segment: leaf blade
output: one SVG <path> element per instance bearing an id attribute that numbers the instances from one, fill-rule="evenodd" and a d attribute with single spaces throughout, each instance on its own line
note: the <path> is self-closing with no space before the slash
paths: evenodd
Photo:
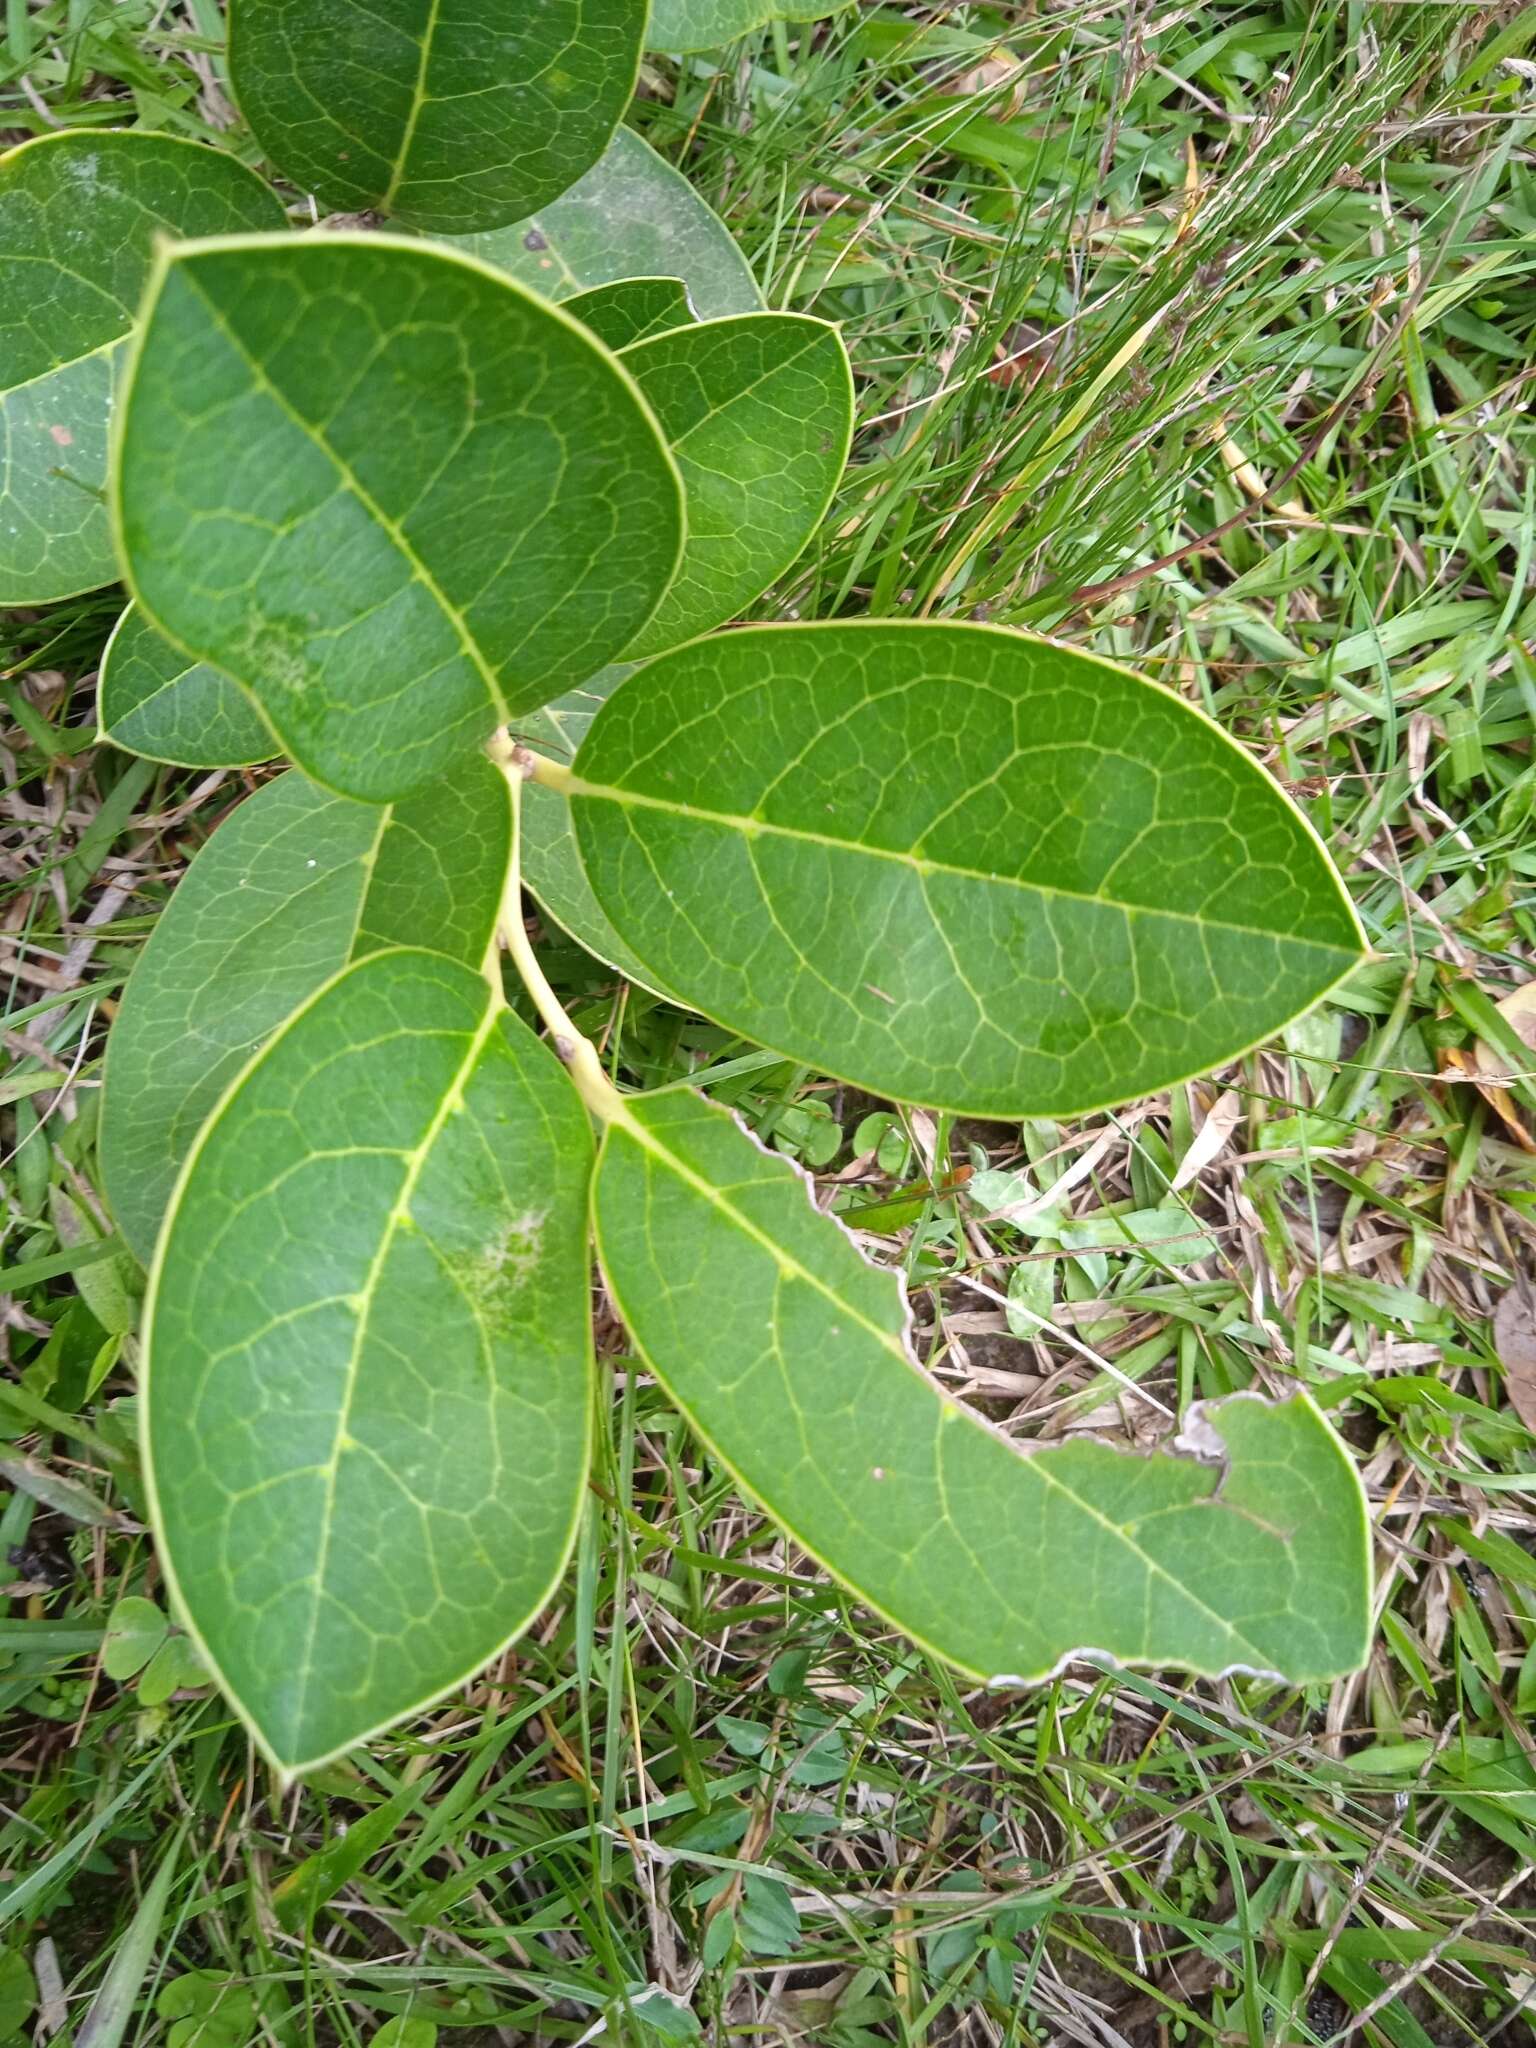
<path id="1" fill-rule="evenodd" d="M 455 1687 L 523 1629 L 554 1589 L 573 1541 L 589 1452 L 591 1355 L 584 1239 L 592 1140 L 583 1110 L 558 1064 L 474 970 L 423 950 L 394 950 L 358 962 L 323 987 L 247 1068 L 202 1133 L 183 1171 L 152 1278 L 144 1375 L 144 1456 L 160 1556 L 194 1642 L 265 1751 L 287 1773 L 311 1768 Z M 518 1486 L 504 1488 L 514 1443 Z M 291 1218 L 320 1227 L 298 1240 Z"/>
<path id="2" fill-rule="evenodd" d="M 645 0 L 547 0 L 540 8 L 509 10 L 491 26 L 470 0 L 435 0 L 435 5 L 379 11 L 350 0 L 236 0 L 230 11 L 230 73 L 236 99 L 261 146 L 281 172 L 336 211 L 381 211 L 421 230 L 462 233 L 497 226 L 557 197 L 602 154 L 635 88 L 646 16 Z M 323 98 L 309 81 L 324 78 Z"/>
<path id="3" fill-rule="evenodd" d="M 67 131 L 40 137 L 0 154 L 0 605 L 30 605 L 70 596 L 112 582 L 118 572 L 101 491 L 106 481 L 108 429 L 121 363 L 158 234 L 209 235 L 240 228 L 283 228 L 286 220 L 279 200 L 236 159 L 187 140 L 138 132 Z"/>
<path id="4" fill-rule="evenodd" d="M 234 682 L 207 664 L 191 662 L 157 633 L 135 605 L 130 605 L 119 618 L 102 656 L 98 685 L 98 723 L 102 738 L 127 751 L 176 766 L 212 768 L 260 764 L 275 757 L 278 744 L 250 698 Z"/>
<path id="5" fill-rule="evenodd" d="M 846 464 L 853 429 L 854 397 L 851 368 L 837 328 L 812 316 L 764 312 L 675 329 L 626 348 L 623 358 L 657 415 L 680 467 L 687 499 L 687 536 L 678 574 L 626 655 L 640 660 L 732 619 L 792 564 L 823 519 Z"/>
<path id="6" fill-rule="evenodd" d="M 453 778 L 383 810 L 331 796 L 294 771 L 275 779 L 243 803 L 198 852 L 135 965 L 108 1042 L 101 1136 L 102 1171 L 108 1202 L 131 1249 L 148 1265 L 172 1186 L 198 1128 L 256 1046 L 349 960 L 390 945 L 426 943 L 478 968 L 492 939 L 511 847 L 511 812 L 506 783 L 488 761 L 473 756 Z"/>
<path id="7" fill-rule="evenodd" d="M 681 54 L 722 47 L 777 19 L 795 23 L 820 19 L 841 11 L 849 0 L 653 0 L 652 15 L 646 39 L 650 49 Z"/>
<path id="8" fill-rule="evenodd" d="M 616 352 L 673 329 L 693 324 L 695 317 L 681 278 L 625 278 L 577 292 L 563 302 L 567 311 Z"/>
<path id="9" fill-rule="evenodd" d="M 1264 1669 L 1303 1683 L 1357 1667 L 1369 1645 L 1369 1551 L 1364 1499 L 1348 1456 L 1304 1393 L 1276 1406 L 1242 1396 L 1192 1418 L 1202 1449 L 1223 1448 L 1225 1467 L 1160 1453 L 1147 1459 L 1085 1442 L 1021 1449 L 943 1395 L 911 1356 L 896 1275 L 869 1266 L 837 1223 L 813 1210 L 805 1183 L 787 1161 L 760 1148 L 726 1112 L 683 1090 L 630 1099 L 604 1135 L 594 1186 L 594 1220 L 602 1269 L 633 1339 L 686 1418 L 756 1499 L 858 1596 L 940 1657 L 985 1680 L 1033 1682 L 1075 1654 L 1103 1654 L 1123 1663 Z M 717 1306 L 727 1284 L 733 1308 L 727 1329 Z M 1070 1559 L 1071 1593 L 1050 1564 Z"/>
<path id="10" fill-rule="evenodd" d="M 644 987 L 653 986 L 643 962 L 627 947 L 598 903 L 581 863 L 567 800 L 559 793 L 529 781 L 521 796 L 520 855 L 523 883 L 545 913 L 589 953 Z M 520 725 L 521 737 L 566 762 L 573 756 L 603 702 L 632 670 L 628 664 L 614 664 L 561 698 L 529 715 Z"/>
<path id="11" fill-rule="evenodd" d="M 317 780 L 362 800 L 386 801 L 433 778 L 510 716 L 577 682 L 619 651 L 650 616 L 677 567 L 682 539 L 682 485 L 650 412 L 624 368 L 574 321 L 482 265 L 414 241 L 338 234 L 316 239 L 229 238 L 168 251 L 155 272 L 118 426 L 113 509 L 131 591 L 148 619 L 174 646 L 230 676 L 255 699 L 288 753 Z"/>
<path id="12" fill-rule="evenodd" d="M 1214 725 L 1156 686 L 1107 662 L 998 628 L 874 623 L 752 628 L 683 647 L 646 665 L 608 700 L 584 742 L 568 787 L 581 857 L 599 902 L 622 938 L 670 991 L 757 1042 L 879 1093 L 980 1115 L 1059 1115 L 1106 1107 L 1195 1075 L 1260 1043 L 1352 971 L 1363 951 L 1358 924 L 1319 841 L 1282 792 Z"/>
<path id="13" fill-rule="evenodd" d="M 601 159 L 569 191 L 528 218 L 493 232 L 459 239 L 456 245 L 556 302 L 615 281 L 644 277 L 679 276 L 699 319 L 709 319 L 761 309 L 763 300 L 748 263 L 726 227 L 684 177 L 630 128 L 620 127 Z"/>

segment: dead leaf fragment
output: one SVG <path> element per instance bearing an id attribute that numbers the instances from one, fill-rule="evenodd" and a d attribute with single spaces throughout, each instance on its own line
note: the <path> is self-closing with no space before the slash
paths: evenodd
<path id="1" fill-rule="evenodd" d="M 1472 1083 L 1506 1124 L 1514 1140 L 1527 1152 L 1536 1153 L 1536 1139 L 1527 1127 L 1513 1096 L 1501 1083 L 1512 1074 L 1506 1058 L 1480 1038 L 1475 1043 L 1470 1057 L 1454 1047 L 1445 1050 L 1441 1063 Z M 1498 1010 L 1521 1041 L 1533 1050 L 1532 1066 L 1536 1066 L 1536 979 L 1514 990 L 1497 1004 Z"/>
<path id="2" fill-rule="evenodd" d="M 1495 1312 L 1493 1328 L 1496 1351 L 1506 1374 L 1506 1389 L 1509 1402 L 1526 1426 L 1536 1434 L 1536 1291 L 1523 1281 L 1519 1281 L 1500 1298 Z"/>
<path id="3" fill-rule="evenodd" d="M 1175 1192 L 1194 1181 L 1214 1160 L 1227 1144 L 1242 1115 L 1241 1101 L 1236 1091 L 1228 1090 L 1219 1095 L 1193 1138 L 1170 1183 L 1170 1189 Z"/>

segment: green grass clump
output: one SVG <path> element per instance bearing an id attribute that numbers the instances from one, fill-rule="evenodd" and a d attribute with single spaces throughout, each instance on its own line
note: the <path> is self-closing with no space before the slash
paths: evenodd
<path id="1" fill-rule="evenodd" d="M 1307 1384 L 1357 1452 L 1378 1525 L 1380 1635 L 1364 1676 L 1318 1693 L 1073 1670 L 1031 1695 L 973 1692 L 858 1612 L 739 1502 L 608 1330 L 612 1390 L 578 1562 L 545 1622 L 489 1675 L 412 1728 L 281 1800 L 167 1623 L 132 1458 L 137 1272 L 114 1239 L 95 1182 L 102 1031 L 139 944 L 184 862 L 252 780 L 160 769 L 95 746 L 90 680 L 115 607 L 110 594 L 0 621 L 6 1058 L 0 1086 L 8 1371 L 0 1379 L 0 1528 L 10 1618 L 0 1621 L 0 2042 L 32 2028 L 189 2045 L 542 2040 L 1200 2044 L 1520 2042 L 1536 2017 L 1526 1866 L 1536 1850 L 1536 1444 L 1530 1316 L 1536 1066 L 1493 1005 L 1532 978 L 1536 868 L 1536 504 L 1528 401 L 1536 310 L 1536 13 L 1454 6 L 1099 8 L 857 5 L 825 24 L 770 28 L 720 57 L 648 62 L 643 125 L 731 222 L 775 303 L 842 321 L 860 384 L 855 460 L 821 539 L 760 615 L 980 617 L 1049 631 L 1148 668 L 1247 742 L 1296 792 L 1348 875 L 1376 952 L 1340 996 L 1240 1069 L 1083 1126 L 980 1126 L 892 1113 L 614 981 L 551 935 L 560 992 L 619 1072 L 648 1086 L 688 1075 L 816 1174 L 826 1201 L 906 1268 L 929 1366 L 1023 1440 L 1078 1431 L 1147 1444 L 1189 1399 Z M 135 120 L 253 154 L 220 89 L 222 25 L 213 1 L 11 0 L 0 58 L 0 131 Z M 1514 1072 L 1501 1099 L 1460 1081 L 1480 1037 Z"/>

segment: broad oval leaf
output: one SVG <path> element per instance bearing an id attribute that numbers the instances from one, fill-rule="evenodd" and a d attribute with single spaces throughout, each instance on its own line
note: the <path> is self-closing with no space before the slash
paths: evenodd
<path id="1" fill-rule="evenodd" d="M 140 756 L 185 767 L 243 766 L 266 762 L 278 752 L 277 742 L 249 696 L 233 681 L 208 664 L 193 661 L 168 643 L 148 622 L 136 606 L 130 605 L 119 619 L 103 653 L 98 683 L 98 722 L 102 738 Z"/>
<path id="2" fill-rule="evenodd" d="M 630 1099 L 604 1134 L 594 1190 L 599 1256 L 614 1299 L 643 1357 L 700 1436 L 779 1523 L 862 1599 L 940 1657 L 985 1680 L 1035 1681 L 1078 1653 L 1139 1665 L 1174 1664 L 1211 1674 L 1241 1667 L 1310 1682 L 1357 1668 L 1370 1641 L 1370 1551 L 1364 1500 L 1351 1460 L 1305 1392 L 1277 1404 L 1243 1396 L 1191 1415 L 1192 1455 L 1133 1456 L 1087 1440 L 1024 1450 L 943 1394 L 911 1357 L 897 1278 L 866 1263 L 841 1226 L 813 1209 L 798 1169 L 758 1146 L 726 1112 L 685 1090 Z"/>
<path id="3" fill-rule="evenodd" d="M 308 239 L 238 239 L 172 251 L 154 279 L 123 410 L 115 478 L 116 513 L 129 581 L 149 620 L 188 655 L 216 666 L 250 692 L 285 748 L 317 781 L 368 801 L 396 797 L 441 773 L 510 716 L 558 694 L 615 657 L 651 616 L 680 559 L 683 502 L 676 468 L 647 406 L 622 365 L 565 314 L 478 264 L 416 242 L 340 234 Z"/>
<path id="4" fill-rule="evenodd" d="M 1363 940 L 1346 894 L 1316 836 L 1276 784 L 1212 723 L 1167 691 L 1105 660 L 999 628 L 877 623 L 755 628 L 688 645 L 644 667 L 609 699 L 582 746 L 569 786 L 579 851 L 598 900 L 624 941 L 673 993 L 762 1045 L 894 1098 L 996 1118 L 1078 1113 L 1145 1095 L 1239 1055 L 1309 1007 L 1359 963 Z"/>
<path id="5" fill-rule="evenodd" d="M 603 154 L 634 91 L 647 13 L 646 0 L 548 0 L 487 10 L 472 0 L 417 0 L 380 9 L 354 0 L 231 0 L 229 74 L 240 108 L 276 169 L 334 210 L 383 212 L 419 229 L 461 234 L 515 220 L 558 196 Z"/>
<path id="6" fill-rule="evenodd" d="M 589 329 L 607 347 L 617 352 L 656 335 L 690 325 L 695 319 L 685 287 L 680 278 L 628 278 L 575 294 L 564 302 L 565 310 Z"/>
<path id="7" fill-rule="evenodd" d="M 122 1235 L 141 1260 L 148 1264 L 175 1179 L 201 1124 L 255 1048 L 345 964 L 386 947 L 427 945 L 478 969 L 494 936 L 511 850 L 511 807 L 506 781 L 483 756 L 473 755 L 450 778 L 392 806 L 365 806 L 323 791 L 294 770 L 271 781 L 234 811 L 193 859 L 134 967 L 108 1040 L 100 1160 L 107 1197 Z"/>
<path id="8" fill-rule="evenodd" d="M 147 133 L 93 131 L 42 136 L 0 155 L 0 606 L 42 603 L 109 584 L 118 573 L 104 500 L 110 418 L 124 351 L 160 235 L 202 236 L 244 229 L 282 229 L 286 218 L 277 197 L 234 158 L 195 143 Z"/>
<path id="9" fill-rule="evenodd" d="M 546 914 L 589 953 L 640 985 L 655 988 L 644 966 L 621 939 L 597 901 L 582 866 L 575 839 L 569 802 L 561 795 L 529 781 L 521 796 L 520 857 L 522 882 Z M 630 664 L 616 664 L 519 722 L 519 737 L 557 761 L 570 762 L 605 699 L 633 670 Z"/>
<path id="10" fill-rule="evenodd" d="M 159 1556 L 197 1647 L 268 1755 L 286 1772 L 310 1768 L 453 1688 L 498 1652 L 538 1611 L 559 1579 L 575 1530 L 587 1467 L 592 1382 L 586 1215 L 592 1144 L 584 1110 L 558 1063 L 475 970 L 428 951 L 381 952 L 326 984 L 246 1069 L 199 1137 L 178 1185 L 152 1278 L 142 1379 L 143 1445 Z"/>
<path id="11" fill-rule="evenodd" d="M 687 504 L 687 536 L 680 570 L 650 621 L 627 652 L 633 658 L 656 653 L 733 618 L 793 562 L 821 522 L 846 464 L 853 426 L 854 393 L 847 354 L 837 328 L 812 316 L 764 312 L 677 329 L 628 348 L 623 358 L 662 425 L 682 472 Z"/>
<path id="12" fill-rule="evenodd" d="M 651 18 L 646 40 L 649 48 L 674 54 L 718 48 L 776 20 L 799 22 L 816 20 L 841 11 L 851 0 L 652 0 Z"/>
<path id="13" fill-rule="evenodd" d="M 630 129 L 620 128 L 602 158 L 563 196 L 527 219 L 487 234 L 465 238 L 457 245 L 551 299 L 561 301 L 594 287 L 625 279 L 675 276 L 684 282 L 694 312 L 703 320 L 761 309 L 763 301 L 749 266 L 726 227 L 685 178 Z"/>

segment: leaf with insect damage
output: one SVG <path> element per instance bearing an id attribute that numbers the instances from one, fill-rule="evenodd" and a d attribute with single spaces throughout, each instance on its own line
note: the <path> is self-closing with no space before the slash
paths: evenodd
<path id="1" fill-rule="evenodd" d="M 604 1131 L 593 1205 L 599 1255 L 611 1293 L 645 1362 L 706 1444 L 788 1533 L 867 1603 L 939 1657 L 984 1680 L 1034 1681 L 1077 1654 L 1215 1673 L 1240 1667 L 1310 1682 L 1357 1668 L 1369 1647 L 1370 1534 L 1362 1491 L 1349 1456 L 1304 1391 L 1276 1404 L 1243 1395 L 1190 1414 L 1181 1454 L 1130 1455 L 1087 1440 L 1023 1448 L 943 1394 L 912 1357 L 898 1278 L 868 1264 L 838 1222 L 815 1211 L 798 1170 L 754 1142 L 726 1111 L 686 1090 L 628 1099 Z"/>

